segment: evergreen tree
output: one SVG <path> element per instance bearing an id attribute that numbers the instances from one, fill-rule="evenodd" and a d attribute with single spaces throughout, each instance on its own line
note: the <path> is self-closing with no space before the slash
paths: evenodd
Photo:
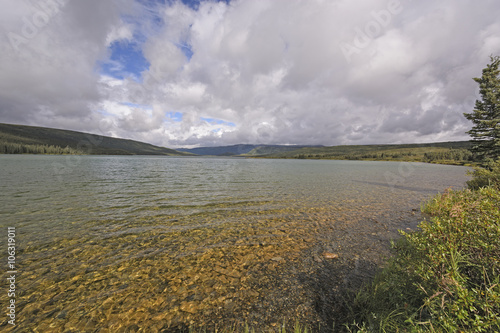
<path id="1" fill-rule="evenodd" d="M 500 156 L 500 63 L 500 56 L 491 56 L 491 63 L 487 67 L 483 69 L 481 78 L 473 78 L 479 85 L 482 100 L 476 100 L 475 108 L 472 113 L 464 113 L 464 116 L 474 124 L 471 130 L 467 132 L 472 138 L 472 146 L 471 151 L 480 159 L 485 162 L 489 160 L 497 160 Z"/>

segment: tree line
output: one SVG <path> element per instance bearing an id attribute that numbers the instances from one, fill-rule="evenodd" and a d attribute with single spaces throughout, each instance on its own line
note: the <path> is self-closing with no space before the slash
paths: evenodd
<path id="1" fill-rule="evenodd" d="M 357 160 L 363 160 L 367 159 L 372 160 L 387 160 L 398 159 L 427 162 L 445 161 L 466 162 L 474 160 L 475 156 L 472 152 L 466 149 L 451 149 L 447 150 L 443 150 L 432 152 L 425 152 L 424 154 L 410 151 L 404 152 L 393 152 L 371 153 L 361 153 L 345 154 L 341 155 L 337 154 L 299 154 L 294 157 L 298 159 L 334 159 Z"/>
<path id="2" fill-rule="evenodd" d="M 3 141 L 0 141 L 0 154 L 51 154 L 55 155 L 78 154 L 82 153 L 68 146 L 64 148 L 58 146 L 50 145 L 43 145 L 29 144 L 15 143 Z"/>
<path id="3" fill-rule="evenodd" d="M 474 156 L 472 152 L 468 150 L 464 149 L 451 149 L 448 151 L 428 152 L 424 153 L 424 162 L 430 162 L 442 160 L 463 161 L 474 161 Z"/>

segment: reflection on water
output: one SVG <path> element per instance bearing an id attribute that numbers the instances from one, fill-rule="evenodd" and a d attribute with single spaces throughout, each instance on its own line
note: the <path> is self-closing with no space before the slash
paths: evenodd
<path id="1" fill-rule="evenodd" d="M 102 332 L 173 331 L 192 325 L 212 329 L 247 324 L 259 328 L 274 328 L 286 321 L 326 324 L 336 287 L 348 285 L 366 272 L 363 267 L 380 263 L 383 255 L 388 255 L 387 244 L 399 228 L 415 227 L 420 217 L 415 211 L 423 199 L 450 186 L 462 186 L 466 180 L 465 168 L 422 164 L 302 160 L 263 160 L 227 158 L 188 158 L 83 156 L 70 161 L 65 156 L 0 156 L 0 209 L 2 228 L 15 225 L 18 235 L 19 265 L 16 332 L 36 331 L 43 332 L 91 332 L 100 328 Z M 339 254 L 339 260 L 330 260 L 321 256 L 324 251 Z M 0 296 L 3 305 L 7 301 L 5 293 Z M 4 316 L 1 328 L 8 327 Z"/>

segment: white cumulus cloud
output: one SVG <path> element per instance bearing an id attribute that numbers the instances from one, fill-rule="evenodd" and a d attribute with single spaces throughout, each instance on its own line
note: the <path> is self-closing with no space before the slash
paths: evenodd
<path id="1" fill-rule="evenodd" d="M 161 2 L 129 0 L 109 1 L 46 0 L 38 2 L 26 0 L 1 0 L 0 122 L 56 127 L 131 138 L 169 147 L 247 143 L 290 144 L 356 144 L 442 141 L 467 139 L 465 132 L 470 126 L 461 113 L 470 112 L 477 97 L 476 83 L 471 79 L 480 75 L 490 56 L 500 54 L 500 2 L 492 0 L 474 1 L 470 0 L 416 1 L 403 0 L 337 1 L 305 0 L 234 0 L 229 2 L 203 1 L 195 9 L 178 1 Z M 135 58 L 126 54 L 113 54 L 113 44 L 133 49 Z M 104 69 L 103 62 L 125 75 L 119 77 Z M 132 69 L 140 61 L 140 53 L 145 66 Z"/>

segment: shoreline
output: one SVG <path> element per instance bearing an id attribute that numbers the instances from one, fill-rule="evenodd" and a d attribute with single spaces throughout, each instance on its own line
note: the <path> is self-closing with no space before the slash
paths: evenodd
<path id="1" fill-rule="evenodd" d="M 229 159 L 236 158 L 258 159 L 297 160 L 302 160 L 303 158 L 286 157 L 260 156 L 247 156 L 243 155 L 227 156 L 198 155 L 186 156 L 150 154 L 92 154 L 70 153 L 59 154 L 41 153 L 0 153 L 0 155 L 29 156 L 104 156 L 118 156 L 129 157 L 133 156 L 142 157 L 165 157 L 188 158 L 225 158 Z M 303 159 L 308 160 L 342 161 L 357 161 L 362 162 L 366 161 L 389 162 L 419 163 L 432 164 L 453 166 L 472 167 L 476 167 L 480 165 L 476 162 L 464 161 L 460 162 L 454 161 L 432 161 L 396 159 L 359 159 L 337 158 L 304 158 Z"/>
<path id="2" fill-rule="evenodd" d="M 346 323 L 352 330 L 360 332 L 369 332 L 371 327 L 377 327 L 381 330 L 395 330 L 425 332 L 438 330 L 471 332 L 480 331 L 500 331 L 500 241 L 500 191 L 492 187 L 486 187 L 475 190 L 466 189 L 458 191 L 448 190 L 426 201 L 421 210 L 432 218 L 423 220 L 418 231 L 401 233 L 402 237 L 393 245 L 394 256 L 389 259 L 381 271 L 355 295 L 349 300 L 352 306 Z"/>
<path id="3" fill-rule="evenodd" d="M 299 320 L 328 328 L 343 290 L 357 287 L 390 253 L 390 241 L 398 236 L 397 229 L 413 228 L 421 219 L 416 211 L 421 201 L 447 184 L 458 184 L 457 179 L 466 179 L 463 169 L 419 167 L 403 186 L 390 186 L 383 173 L 401 174 L 398 165 L 377 165 L 335 163 L 290 163 L 208 159 L 197 159 L 196 164 L 184 159 L 94 158 L 97 163 L 83 163 L 54 182 L 52 164 L 59 159 L 28 157 L 5 159 L 5 175 L 18 175 L 4 180 L 7 191 L 3 193 L 6 215 L 22 236 L 18 245 L 20 256 L 15 258 L 29 274 L 16 277 L 16 288 L 23 291 L 16 303 L 16 321 L 22 329 L 70 330 L 158 328 L 167 332 L 192 327 L 250 326 L 266 330 L 279 328 L 287 317 L 287 328 Z M 8 184 L 21 184 L 22 191 Z M 24 202 L 29 209 L 17 209 Z"/>

